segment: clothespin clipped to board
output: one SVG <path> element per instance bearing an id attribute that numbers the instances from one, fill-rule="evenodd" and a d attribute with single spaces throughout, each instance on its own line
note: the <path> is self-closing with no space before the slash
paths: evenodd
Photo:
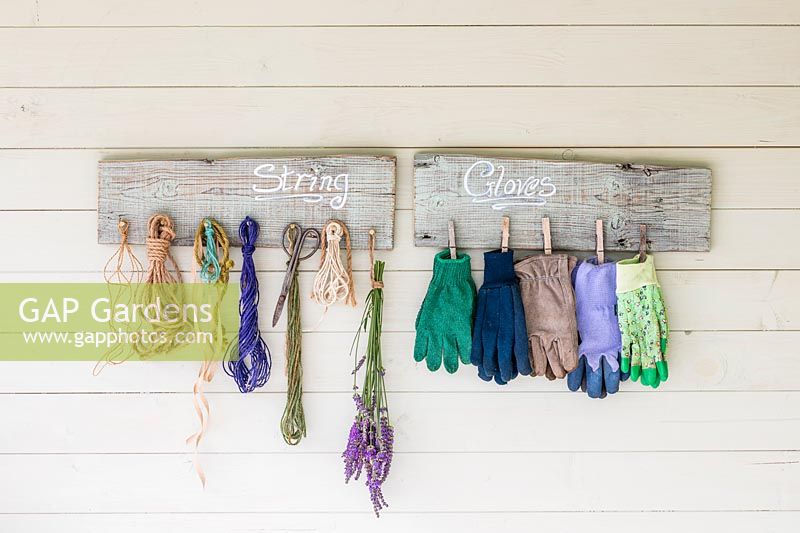
<path id="1" fill-rule="evenodd" d="M 596 219 L 596 252 L 597 260 L 598 264 L 604 264 L 604 244 L 603 223 L 602 219 Z"/>
<path id="2" fill-rule="evenodd" d="M 638 258 L 640 263 L 646 262 L 647 250 L 647 227 L 644 223 L 639 226 L 640 234 L 639 247 L 639 251 Z"/>
<path id="3" fill-rule="evenodd" d="M 550 222 L 548 217 L 542 217 L 542 229 L 544 245 L 544 255 L 552 255 L 552 247 L 550 227 Z"/>
<path id="4" fill-rule="evenodd" d="M 448 245 L 450 252 L 450 259 L 457 259 L 457 253 L 454 222 L 451 219 L 448 223 Z"/>
<path id="5" fill-rule="evenodd" d="M 501 252 L 508 252 L 509 234 L 509 230 L 510 222 L 509 217 L 503 217 L 502 220 L 501 248 Z"/>

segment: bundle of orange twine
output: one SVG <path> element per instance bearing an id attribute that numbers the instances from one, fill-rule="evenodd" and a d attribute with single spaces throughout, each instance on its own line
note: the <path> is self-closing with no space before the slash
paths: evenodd
<path id="1" fill-rule="evenodd" d="M 187 438 L 186 443 L 194 446 L 194 466 L 203 488 L 206 484 L 206 476 L 199 462 L 198 454 L 200 441 L 207 430 L 210 417 L 210 406 L 203 390 L 204 384 L 212 381 L 216 371 L 216 359 L 212 356 L 215 352 L 221 354 L 225 353 L 225 332 L 219 316 L 219 306 L 227 288 L 230 270 L 234 264 L 229 255 L 230 241 L 223 227 L 213 218 L 205 218 L 199 225 L 195 235 L 194 246 L 194 256 L 196 265 L 193 265 L 194 281 L 198 281 L 195 266 L 200 266 L 200 280 L 205 283 L 218 284 L 220 288 L 214 312 L 214 340 L 209 357 L 204 357 L 193 385 L 193 402 L 195 411 L 199 420 L 199 430 Z"/>
<path id="2" fill-rule="evenodd" d="M 120 217 L 118 224 L 118 229 L 120 236 L 120 244 L 116 251 L 107 261 L 103 270 L 109 293 L 109 300 L 113 309 L 117 303 L 122 303 L 123 300 L 130 301 L 131 297 L 131 285 L 141 283 L 144 275 L 144 267 L 134 253 L 128 239 L 129 223 Z M 118 358 L 123 346 L 122 344 L 115 344 L 106 350 L 101 360 L 96 363 L 93 369 L 93 375 L 97 376 L 109 364 L 115 365 L 123 362 L 130 357 Z M 114 332 L 115 325 L 109 321 L 110 328 Z"/>
<path id="3" fill-rule="evenodd" d="M 314 280 L 311 296 L 311 299 L 327 308 L 339 301 L 345 301 L 348 305 L 356 307 L 356 299 L 352 271 L 352 252 L 350 236 L 347 226 L 342 221 L 332 219 L 323 227 L 321 242 L 321 255 L 320 266 Z M 346 267 L 342 262 L 340 244 L 343 237 L 345 239 L 346 259 Z"/>

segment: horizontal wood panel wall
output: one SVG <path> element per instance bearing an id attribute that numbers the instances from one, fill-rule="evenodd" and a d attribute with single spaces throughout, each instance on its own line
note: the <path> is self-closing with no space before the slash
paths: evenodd
<path id="1" fill-rule="evenodd" d="M 679 0 L 674 2 L 511 0 L 506 2 L 394 0 L 383 2 L 304 0 L 266 5 L 260 1 L 9 0 L 0 21 L 0 247 L 0 281 L 97 281 L 113 246 L 96 244 L 98 159 L 265 157 L 350 153 L 397 156 L 395 249 L 378 254 L 387 261 L 385 357 L 398 454 L 386 491 L 391 507 L 376 525 L 363 486 L 342 483 L 340 457 L 351 413 L 348 346 L 360 311 L 335 306 L 318 325 L 321 309 L 310 303 L 303 308 L 309 436 L 298 449 L 284 446 L 277 433 L 285 392 L 282 322 L 274 329 L 262 324 L 276 364 L 268 387 L 244 397 L 222 373 L 209 386 L 213 422 L 201 449 L 210 487 L 200 489 L 183 439 L 196 428 L 190 393 L 197 368 L 191 363 L 138 363 L 109 368 L 93 378 L 90 363 L 10 362 L 0 364 L 0 468 L 0 530 L 16 532 L 287 530 L 482 531 L 558 531 L 587 527 L 595 531 L 794 531 L 800 510 L 800 384 L 800 253 L 796 235 L 800 222 L 800 4 L 791 0 Z M 413 247 L 412 166 L 416 151 L 712 168 L 711 252 L 656 254 L 672 324 L 670 380 L 654 392 L 626 382 L 617 396 L 598 402 L 567 392 L 564 383 L 519 378 L 503 391 L 476 378 L 472 369 L 433 374 L 412 361 L 413 321 L 430 276 L 432 250 Z M 263 287 L 263 315 L 277 296 L 285 257 L 277 250 L 257 250 L 256 264 Z M 363 296 L 368 284 L 366 253 L 355 253 L 356 287 Z M 476 282 L 482 278 L 482 250 L 470 250 Z M 314 264 L 306 263 L 299 279 L 309 291 Z M 175 254 L 182 269 L 192 269 L 188 247 Z"/>

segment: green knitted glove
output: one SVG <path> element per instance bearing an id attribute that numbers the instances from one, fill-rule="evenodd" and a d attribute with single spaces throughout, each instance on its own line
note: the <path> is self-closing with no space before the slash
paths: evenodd
<path id="1" fill-rule="evenodd" d="M 669 331 L 663 297 L 657 278 L 653 258 L 648 255 L 645 262 L 639 264 L 638 257 L 617 262 L 617 299 L 619 323 L 622 339 L 621 372 L 629 372 L 634 382 L 640 378 L 643 385 L 657 388 L 661 382 L 668 380 L 668 365 L 665 358 Z"/>
<path id="2" fill-rule="evenodd" d="M 418 362 L 425 360 L 429 370 L 433 371 L 438 370 L 444 359 L 444 367 L 450 373 L 457 371 L 459 358 L 463 364 L 470 364 L 470 358 L 472 342 L 472 324 L 475 310 L 476 290 L 471 274 L 470 257 L 465 254 L 458 254 L 456 259 L 450 259 L 449 251 L 445 250 L 435 256 L 433 268 L 433 276 L 415 323 L 416 335 L 414 351 L 414 359 Z"/>

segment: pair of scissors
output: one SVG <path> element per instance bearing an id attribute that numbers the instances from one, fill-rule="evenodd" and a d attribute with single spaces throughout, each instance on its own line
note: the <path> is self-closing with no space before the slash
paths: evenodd
<path id="1" fill-rule="evenodd" d="M 300 261 L 310 258 L 319 249 L 321 241 L 321 236 L 319 231 L 313 228 L 303 230 L 299 224 L 291 223 L 284 229 L 281 242 L 281 245 L 285 253 L 289 256 L 289 260 L 287 264 L 287 271 L 282 285 L 281 292 L 276 305 L 272 322 L 273 327 L 275 327 L 282 313 L 287 298 L 288 292 L 291 286 Z M 309 237 L 314 238 L 314 245 L 307 254 L 301 255 L 305 242 Z M 291 250 L 287 247 L 289 239 L 289 231 L 294 232 L 294 236 Z"/>

